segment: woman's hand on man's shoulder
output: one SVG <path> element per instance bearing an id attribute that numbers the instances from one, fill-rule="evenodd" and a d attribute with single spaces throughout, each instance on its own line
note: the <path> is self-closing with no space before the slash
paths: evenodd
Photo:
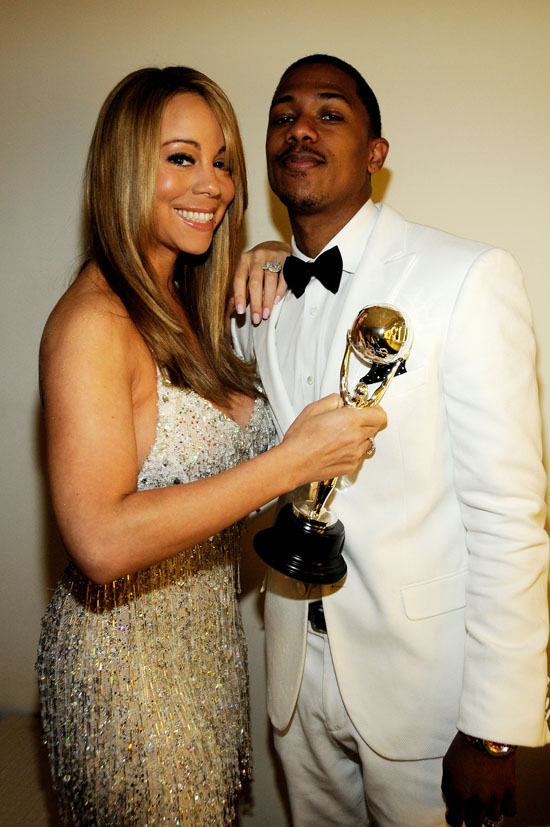
<path id="1" fill-rule="evenodd" d="M 267 241 L 259 244 L 242 254 L 236 269 L 233 282 L 233 297 L 232 302 L 235 310 L 239 315 L 244 313 L 249 299 L 251 317 L 254 324 L 258 324 L 263 320 L 268 319 L 274 306 L 281 300 L 287 289 L 282 270 L 283 265 L 291 250 L 287 243 L 279 241 Z"/>

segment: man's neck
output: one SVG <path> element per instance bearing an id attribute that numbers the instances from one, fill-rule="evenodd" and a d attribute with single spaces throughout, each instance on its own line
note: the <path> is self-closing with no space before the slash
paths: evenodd
<path id="1" fill-rule="evenodd" d="M 354 216 L 363 205 L 350 214 L 341 213 L 332 219 L 323 210 L 313 214 L 293 214 L 289 210 L 289 217 L 296 246 L 306 256 L 311 259 L 315 259 L 323 249 Z"/>

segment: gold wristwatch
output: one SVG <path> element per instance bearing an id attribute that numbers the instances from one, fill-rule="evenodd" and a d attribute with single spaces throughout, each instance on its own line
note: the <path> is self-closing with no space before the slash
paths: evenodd
<path id="1" fill-rule="evenodd" d="M 506 757 L 514 753 L 517 748 L 516 745 L 505 744 L 471 736 L 465 733 L 460 733 L 473 745 L 481 751 L 490 756 L 496 758 Z"/>

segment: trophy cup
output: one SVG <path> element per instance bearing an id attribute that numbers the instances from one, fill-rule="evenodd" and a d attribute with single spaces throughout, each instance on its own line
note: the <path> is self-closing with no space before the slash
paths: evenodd
<path id="1" fill-rule="evenodd" d="M 345 538 L 344 525 L 324 506 L 338 479 L 338 478 L 311 483 L 307 499 L 287 504 L 280 511 L 273 526 L 257 533 L 253 542 L 256 552 L 268 565 L 291 578 L 314 584 L 330 584 L 340 581 L 346 573 L 347 567 L 341 552 Z M 409 356 L 412 340 L 411 328 L 402 313 L 390 305 L 371 305 L 362 309 L 347 334 L 347 344 L 340 371 L 340 396 L 346 406 L 367 407 L 379 404 L 394 376 Z M 360 381 L 351 394 L 348 388 L 348 371 L 351 352 L 361 360 L 369 364 L 386 365 L 389 371 L 379 386 L 370 396 L 366 382 Z"/>

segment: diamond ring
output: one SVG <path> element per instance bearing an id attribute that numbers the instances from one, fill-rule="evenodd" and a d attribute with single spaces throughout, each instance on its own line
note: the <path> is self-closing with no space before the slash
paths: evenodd
<path id="1" fill-rule="evenodd" d="M 370 442 L 370 447 L 364 452 L 364 456 L 368 458 L 371 458 L 374 454 L 376 450 L 376 448 L 375 441 L 373 437 L 368 437 L 368 438 Z"/>
<path id="2" fill-rule="evenodd" d="M 274 273 L 279 273 L 282 269 L 282 264 L 278 261 L 274 260 L 272 261 L 267 261 L 265 265 L 261 268 L 265 271 L 268 271 Z"/>

